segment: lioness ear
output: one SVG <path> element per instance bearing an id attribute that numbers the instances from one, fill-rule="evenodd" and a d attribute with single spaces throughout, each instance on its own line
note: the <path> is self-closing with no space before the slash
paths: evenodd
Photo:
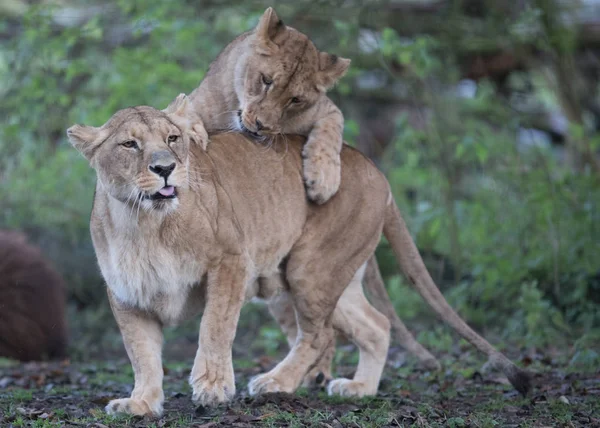
<path id="1" fill-rule="evenodd" d="M 171 102 L 167 108 L 163 110 L 175 124 L 188 134 L 191 140 L 195 143 L 200 145 L 206 151 L 209 140 L 208 135 L 201 118 L 198 114 L 187 96 L 183 92 L 177 96 L 175 100 Z"/>
<path id="2" fill-rule="evenodd" d="M 325 91 L 331 88 L 346 72 L 351 62 L 351 60 L 339 57 L 336 55 L 320 52 L 319 55 L 319 69 L 317 85 L 320 91 Z"/>
<path id="3" fill-rule="evenodd" d="M 76 124 L 67 129 L 67 135 L 70 142 L 89 162 L 100 139 L 101 132 L 101 128 Z"/>
<path id="4" fill-rule="evenodd" d="M 273 41 L 277 34 L 285 29 L 285 26 L 283 22 L 277 15 L 273 8 L 269 7 L 264 12 L 255 30 L 258 43 L 258 48 L 264 51 L 260 53 L 269 54 L 278 48 L 277 46 Z"/>

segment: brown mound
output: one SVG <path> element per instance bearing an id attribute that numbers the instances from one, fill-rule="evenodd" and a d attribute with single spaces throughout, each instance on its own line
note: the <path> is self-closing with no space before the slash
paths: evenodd
<path id="1" fill-rule="evenodd" d="M 8 357 L 24 361 L 62 358 L 66 355 L 67 329 L 65 317 L 65 288 L 63 280 L 41 253 L 39 249 L 27 243 L 26 237 L 21 233 L 0 230 L 0 356 Z"/>

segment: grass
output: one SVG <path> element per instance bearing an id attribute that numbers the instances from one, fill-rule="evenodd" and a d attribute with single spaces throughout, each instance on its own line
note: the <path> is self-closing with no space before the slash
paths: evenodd
<path id="1" fill-rule="evenodd" d="M 190 401 L 191 391 L 187 381 L 197 344 L 197 322 L 190 323 L 183 329 L 168 330 L 165 351 L 165 414 L 159 419 L 107 415 L 102 409 L 110 399 L 129 396 L 133 385 L 133 371 L 123 352 L 117 353 L 111 349 L 109 356 L 83 363 L 24 365 L 0 358 L 0 378 L 12 381 L 0 393 L 0 426 L 27 427 L 92 426 L 99 423 L 109 427 L 184 427 L 210 424 L 214 426 L 313 427 L 376 427 L 399 426 L 461 427 L 546 426 L 591 426 L 600 421 L 592 418 L 600 414 L 600 400 L 593 400 L 593 392 L 600 391 L 599 367 L 594 368 L 585 360 L 581 371 L 569 366 L 575 352 L 585 352 L 586 346 L 580 344 L 575 348 L 563 347 L 551 354 L 523 358 L 529 368 L 538 374 L 536 379 L 546 385 L 543 390 L 527 398 L 517 396 L 510 386 L 498 381 L 498 373 L 479 373 L 484 360 L 467 345 L 442 329 L 433 329 L 419 336 L 440 359 L 444 369 L 439 373 L 420 370 L 412 359 L 392 358 L 398 366 L 387 366 L 377 397 L 356 398 L 330 397 L 323 391 L 316 391 L 300 388 L 294 396 L 278 395 L 253 399 L 247 396 L 246 387 L 248 380 L 257 373 L 257 366 L 272 367 L 284 353 L 283 338 L 263 319 L 253 319 L 249 324 L 264 325 L 257 333 L 239 334 L 234 350 L 237 393 L 236 400 L 229 405 L 213 409 L 197 409 Z M 336 353 L 334 367 L 338 373 L 351 374 L 357 361 L 357 354 L 351 346 L 344 346 Z M 510 343 L 505 346 L 514 356 L 520 354 L 518 347 Z M 107 343 L 119 343 L 116 339 L 106 336 Z M 567 396 L 568 404 L 564 402 L 563 394 Z M 85 350 L 76 354 L 85 356 Z"/>

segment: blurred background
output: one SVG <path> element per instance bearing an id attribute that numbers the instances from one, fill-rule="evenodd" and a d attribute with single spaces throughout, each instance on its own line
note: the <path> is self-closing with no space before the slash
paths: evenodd
<path id="1" fill-rule="evenodd" d="M 433 276 L 448 299 L 467 321 L 498 343 L 529 349 L 566 346 L 571 364 L 599 365 L 600 337 L 600 4 L 599 0 L 393 0 L 367 1 L 355 0 L 267 2 L 232 0 L 193 1 L 1 0 L 0 11 L 0 228 L 23 230 L 64 276 L 67 290 L 72 359 L 122 350 L 95 259 L 88 228 L 95 177 L 93 171 L 68 143 L 64 131 L 75 122 L 100 126 L 118 109 L 142 103 L 163 109 L 179 92 L 189 93 L 199 84 L 211 60 L 237 35 L 254 27 L 265 8 L 273 5 L 284 22 L 310 35 L 319 49 L 352 59 L 351 70 L 330 94 L 345 114 L 345 139 L 371 157 L 388 176 L 402 211 Z M 454 340 L 400 277 L 389 248 L 383 242 L 376 254 L 397 311 L 425 345 L 436 348 Z M 274 351 L 285 347 L 285 340 L 261 306 L 246 306 L 239 336 Z M 170 330 L 166 336 L 196 343 L 197 319 L 181 329 Z"/>

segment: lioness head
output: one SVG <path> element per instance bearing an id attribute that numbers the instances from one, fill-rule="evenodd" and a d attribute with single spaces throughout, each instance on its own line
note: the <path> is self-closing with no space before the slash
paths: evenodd
<path id="1" fill-rule="evenodd" d="M 196 141 L 193 129 L 195 112 L 183 93 L 163 111 L 147 106 L 132 107 L 118 111 L 101 127 L 75 125 L 67 130 L 68 138 L 75 148 L 85 156 L 96 171 L 100 185 L 111 196 L 122 203 L 149 211 L 154 211 L 165 213 L 176 208 L 178 203 L 178 190 L 188 188 L 188 160 L 190 143 Z"/>
<path id="2" fill-rule="evenodd" d="M 281 132 L 282 125 L 300 113 L 314 106 L 325 93 L 347 70 L 350 60 L 323 52 L 319 52 L 307 36 L 290 27 L 285 26 L 272 8 L 267 8 L 252 35 L 251 51 L 236 71 L 235 88 L 240 104 L 237 122 L 239 129 L 255 134 L 276 134 Z"/>

